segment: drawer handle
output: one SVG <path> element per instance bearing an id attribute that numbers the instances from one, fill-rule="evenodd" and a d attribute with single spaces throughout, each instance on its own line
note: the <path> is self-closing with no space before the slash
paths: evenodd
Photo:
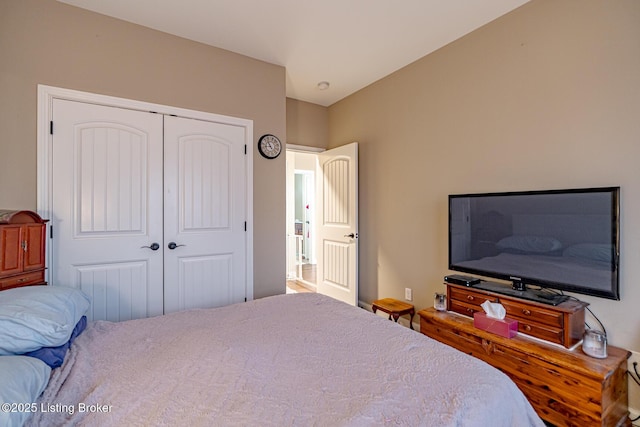
<path id="1" fill-rule="evenodd" d="M 29 279 L 26 278 L 21 278 L 16 281 L 19 283 L 23 282 Z"/>
<path id="2" fill-rule="evenodd" d="M 475 299 L 476 298 L 470 295 L 467 295 L 467 299 L 470 301 L 474 301 Z"/>
<path id="3" fill-rule="evenodd" d="M 473 314 L 474 312 L 474 310 L 470 308 L 468 308 L 466 309 L 468 313 Z"/>
<path id="4" fill-rule="evenodd" d="M 526 325 L 526 324 L 522 326 L 525 331 L 530 332 L 532 328 L 531 327 L 530 325 Z"/>
<path id="5" fill-rule="evenodd" d="M 523 309 L 522 312 L 523 314 L 528 316 L 531 315 L 531 311 L 527 309 Z"/>

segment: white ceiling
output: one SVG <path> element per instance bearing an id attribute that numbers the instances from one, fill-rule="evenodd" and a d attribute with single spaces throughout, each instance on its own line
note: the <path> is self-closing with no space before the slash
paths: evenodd
<path id="1" fill-rule="evenodd" d="M 286 91 L 288 97 L 328 106 L 529 1 L 526 0 L 214 0 L 58 0 L 65 3 L 83 8 L 286 67 Z M 316 85 L 322 81 L 330 82 L 330 88 L 321 92 Z"/>

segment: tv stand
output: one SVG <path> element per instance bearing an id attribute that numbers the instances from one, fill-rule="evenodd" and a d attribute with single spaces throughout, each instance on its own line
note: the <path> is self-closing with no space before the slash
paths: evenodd
<path id="1" fill-rule="evenodd" d="M 527 288 L 526 284 L 515 280 L 514 283 L 511 287 L 499 283 L 486 281 L 481 281 L 480 283 L 473 285 L 473 288 L 485 290 L 501 294 L 545 304 L 556 306 L 568 300 L 569 297 L 565 295 L 555 294 Z"/>

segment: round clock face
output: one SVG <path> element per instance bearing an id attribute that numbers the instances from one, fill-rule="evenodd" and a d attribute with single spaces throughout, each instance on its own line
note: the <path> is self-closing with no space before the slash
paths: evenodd
<path id="1" fill-rule="evenodd" d="M 282 149 L 282 145 L 279 139 L 275 135 L 267 134 L 262 136 L 259 140 L 258 144 L 258 148 L 261 155 L 268 159 L 272 159 L 276 158 L 280 154 Z"/>

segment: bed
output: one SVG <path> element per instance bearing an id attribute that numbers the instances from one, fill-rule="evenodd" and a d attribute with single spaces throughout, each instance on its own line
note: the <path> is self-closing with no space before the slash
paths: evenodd
<path id="1" fill-rule="evenodd" d="M 361 426 L 381 425 L 432 426 L 540 426 L 544 425 L 520 391 L 510 379 L 486 363 L 384 318 L 318 294 L 305 293 L 275 296 L 219 308 L 190 310 L 157 317 L 116 323 L 100 321 L 90 323 L 68 348 L 62 365 L 51 370 L 42 392 L 29 408 L 27 416 L 18 423 L 35 426 L 63 425 L 136 426 L 186 425 Z M 74 323 L 82 308 L 73 307 Z"/>

